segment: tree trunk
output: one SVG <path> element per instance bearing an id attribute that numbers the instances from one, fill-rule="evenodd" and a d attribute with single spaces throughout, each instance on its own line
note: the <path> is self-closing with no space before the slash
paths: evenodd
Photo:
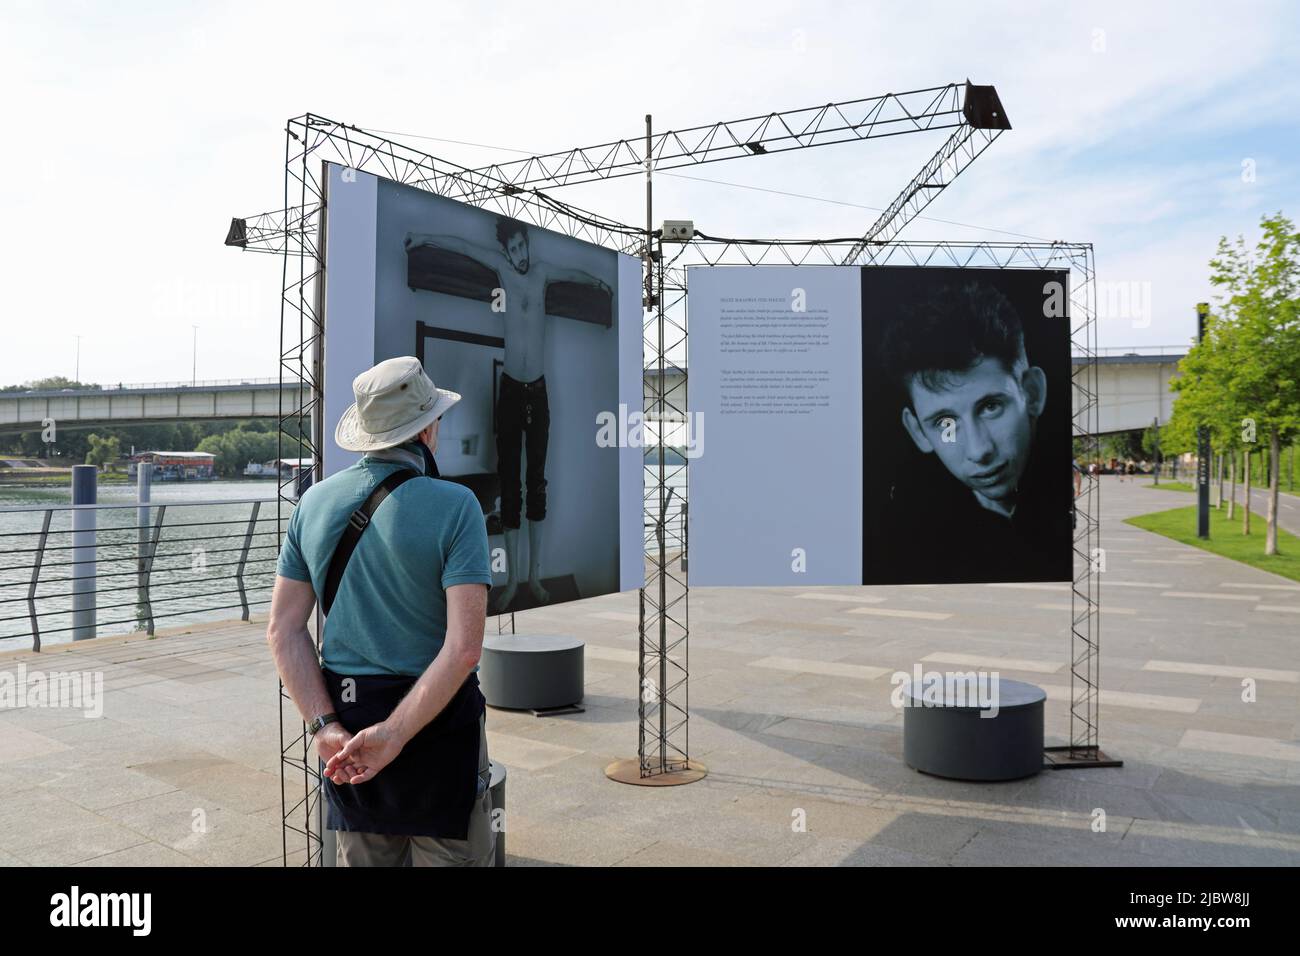
<path id="1" fill-rule="evenodd" d="M 1221 509 L 1223 502 L 1224 480 L 1224 457 L 1221 452 L 1217 457 L 1217 477 L 1216 498 L 1215 505 L 1216 509 Z"/>
<path id="2" fill-rule="evenodd" d="M 1230 483 L 1230 495 L 1228 501 L 1228 506 L 1227 519 L 1232 520 L 1235 515 L 1235 509 L 1237 494 L 1237 454 L 1234 449 L 1230 455 L 1229 465 Z"/>
<path id="3" fill-rule="evenodd" d="M 1251 484 L 1252 458 L 1251 451 L 1248 447 L 1244 452 L 1244 481 L 1243 504 L 1243 522 L 1242 531 L 1243 535 L 1250 535 L 1251 505 Z"/>
<path id="4" fill-rule="evenodd" d="M 1280 473 L 1280 437 L 1278 429 L 1274 427 L 1270 434 L 1270 469 L 1268 477 L 1268 498 L 1265 555 L 1274 555 L 1278 553 L 1278 517 Z"/>

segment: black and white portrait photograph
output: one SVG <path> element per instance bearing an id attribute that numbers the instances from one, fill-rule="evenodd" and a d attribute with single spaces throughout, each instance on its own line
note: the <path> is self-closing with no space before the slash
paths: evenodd
<path id="1" fill-rule="evenodd" d="M 863 377 L 864 584 L 1066 581 L 1071 577 L 1072 476 L 1070 449 L 1070 367 L 1067 274 L 1051 271 L 885 267 L 863 269 Z"/>
<path id="2" fill-rule="evenodd" d="M 437 462 L 441 478 L 469 486 L 482 505 L 494 559 L 490 611 L 502 614 L 618 590 L 618 449 L 596 445 L 596 415 L 619 407 L 618 254 L 515 218 L 475 208 L 385 180 L 378 187 L 376 278 L 376 354 L 414 354 L 436 384 L 463 396 L 443 420 Z"/>

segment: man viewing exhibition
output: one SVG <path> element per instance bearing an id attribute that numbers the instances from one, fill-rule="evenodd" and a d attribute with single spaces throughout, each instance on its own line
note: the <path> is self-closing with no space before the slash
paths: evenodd
<path id="1" fill-rule="evenodd" d="M 899 386 L 899 422 L 923 458 L 943 465 L 916 488 L 900 490 L 900 517 L 909 524 L 890 537 L 903 567 L 925 568 L 941 580 L 1032 580 L 1060 563 L 1064 538 L 1061 524 L 1069 519 L 1070 499 L 1062 494 L 1065 472 L 1051 476 L 1052 464 L 1035 455 L 1036 431 L 1047 400 L 1047 375 L 1027 356 L 1021 319 L 1005 294 L 985 282 L 942 283 L 889 332 L 885 346 Z"/>
<path id="2" fill-rule="evenodd" d="M 483 697 L 476 678 L 491 579 L 486 531 L 481 507 L 467 487 L 438 479 L 433 459 L 441 417 L 461 396 L 434 386 L 417 359 L 408 356 L 383 361 L 353 380 L 354 403 L 341 415 L 334 437 L 340 449 L 364 454 L 358 462 L 308 489 L 292 515 L 280 555 L 267 635 L 281 680 L 307 725 L 321 763 L 328 808 L 326 827 L 337 832 L 337 863 L 342 866 L 488 866 L 495 854 Z M 307 624 L 317 601 L 327 616 L 319 661 Z"/>

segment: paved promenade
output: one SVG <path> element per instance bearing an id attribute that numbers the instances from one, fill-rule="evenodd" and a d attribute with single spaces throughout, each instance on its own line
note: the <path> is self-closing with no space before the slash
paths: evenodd
<path id="1" fill-rule="evenodd" d="M 1068 732 L 1069 589 L 1046 585 L 783 590 L 698 589 L 691 592 L 690 754 L 710 769 L 705 781 L 676 789 L 638 788 L 609 782 L 601 771 L 612 760 L 636 755 L 636 593 L 517 615 L 517 630 L 575 634 L 587 642 L 587 694 L 584 714 L 547 718 L 491 711 L 488 720 L 493 758 L 509 768 L 508 846 L 512 865 L 792 864 L 1300 865 L 1300 585 L 1124 525 L 1124 516 L 1190 504 L 1192 496 L 1104 478 L 1101 745 L 1126 763 L 1122 769 L 1053 771 L 1022 782 L 980 785 L 940 780 L 910 771 L 901 760 L 901 715 L 890 706 L 890 673 L 913 668 L 993 670 L 1046 688 L 1048 743 L 1065 743 Z M 94 720 L 67 708 L 0 709 L 0 864 L 280 865 L 281 845 L 277 690 L 262 623 L 207 626 L 154 639 L 113 638 L 35 653 L 0 653 L 0 672 L 73 670 L 103 673 L 103 715 Z M 1255 702 L 1242 701 L 1246 679 L 1254 682 Z M 1105 832 L 1093 831 L 1097 811 L 1105 811 Z"/>

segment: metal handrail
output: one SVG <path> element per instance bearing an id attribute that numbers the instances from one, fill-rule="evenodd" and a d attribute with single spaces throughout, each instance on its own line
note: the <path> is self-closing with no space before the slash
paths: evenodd
<path id="1" fill-rule="evenodd" d="M 138 575 L 138 570 L 99 573 L 95 576 L 100 579 Z M 237 548 L 213 549 L 204 549 L 205 554 L 210 555 L 244 551 L 243 547 Z M 40 582 L 44 584 L 65 583 L 78 579 L 73 577 L 65 578 L 45 578 Z M 208 568 L 238 565 L 238 561 L 231 562 L 209 562 L 204 566 Z M 192 559 L 192 553 L 175 552 L 158 556 L 168 558 L 178 557 Z M 106 558 L 102 563 L 138 560 L 135 557 Z M 0 583 L 0 588 L 20 586 L 21 582 Z M 0 569 L 1 571 L 25 570 L 20 566 L 8 566 Z M 89 562 L 60 562 L 61 566 Z M 158 570 L 182 570 L 180 566 L 171 568 L 162 568 Z M 0 598 L 0 604 L 16 599 Z M 254 558 L 253 561 L 270 560 L 272 558 Z M 270 545 L 257 545 L 254 547 L 270 547 Z M 268 532 L 260 532 L 257 534 L 265 534 Z"/>
<path id="2" fill-rule="evenodd" d="M 193 522 L 178 522 L 168 526 L 172 528 L 198 528 L 229 524 L 243 524 L 243 517 L 235 519 L 219 519 L 215 521 Z M 126 524 L 103 529 L 107 531 L 118 531 L 135 530 L 139 527 Z M 77 529 L 70 528 L 51 530 L 52 534 L 74 534 Z M 25 535 L 29 533 L 24 531 L 17 532 L 0 532 L 0 537 Z M 214 536 L 196 536 L 193 540 L 203 540 L 207 537 L 219 538 L 227 535 L 216 535 Z M 132 507 L 161 507 L 161 504 L 157 505 L 152 504 Z"/>
<path id="3" fill-rule="evenodd" d="M 0 626 L 25 621 L 31 630 L 0 634 L 0 641 L 31 635 L 32 649 L 40 652 L 43 634 L 94 632 L 98 628 L 134 625 L 153 636 L 156 620 L 239 608 L 242 620 L 248 621 L 253 607 L 269 603 L 280 537 L 277 511 L 263 507 L 276 499 L 246 498 L 167 502 L 136 502 L 82 505 L 66 504 L 24 505 L 0 508 L 0 514 L 41 515 L 38 529 L 0 532 L 7 561 L 0 569 L 0 596 L 9 588 L 22 591 L 0 599 L 0 608 L 25 601 L 27 613 L 0 616 Z M 75 517 L 71 528 L 53 527 L 56 513 L 109 512 L 134 509 L 139 518 L 121 526 L 84 528 Z M 237 509 L 236 517 L 180 512 L 181 521 L 167 522 L 180 509 L 218 509 Z M 99 613 L 135 607 L 135 616 L 100 621 Z M 202 599 L 227 596 L 239 602 L 207 606 Z M 191 560 L 196 549 L 204 555 L 202 565 L 195 569 Z M 72 618 L 69 625 L 50 627 L 64 615 Z M 199 575 L 193 579 L 177 578 L 193 568 Z M 209 564 L 208 555 L 232 556 Z M 88 609 L 82 603 L 88 594 L 95 595 Z M 133 576 L 136 582 L 123 584 L 121 579 Z M 134 589 L 135 600 L 122 599 Z"/>
<path id="4" fill-rule="evenodd" d="M 275 501 L 275 498 L 238 498 L 236 499 L 205 499 L 194 501 L 149 502 L 145 503 L 129 502 L 129 503 L 34 505 L 16 505 L 0 508 L 0 513 L 17 512 L 41 512 L 49 510 L 75 511 L 86 510 L 113 509 L 124 510 L 141 508 L 206 506 L 240 504 L 253 504 L 259 502 Z"/>
<path id="5" fill-rule="evenodd" d="M 42 549 L 47 552 L 77 550 L 81 545 L 73 544 L 69 545 L 47 545 Z M 190 542 L 214 540 L 222 540 L 232 535 L 216 535 L 214 536 L 196 536 L 186 539 Z M 125 526 L 118 528 L 102 529 L 107 532 L 135 530 L 142 530 L 141 526 Z M 29 549 L 16 548 L 7 550 L 5 554 L 19 554 L 32 553 L 37 549 Z M 277 533 L 273 531 L 265 531 L 255 533 L 261 536 Z M 125 546 L 121 542 L 108 542 L 110 546 Z M 70 564 L 83 563 L 75 560 L 63 563 Z M 185 525 L 172 525 L 171 527 L 185 527 Z M 120 560 L 116 557 L 102 560 Z M 49 534 L 62 533 L 50 530 Z M 95 562 L 101 559 L 88 559 Z M 0 567 L 0 570 L 13 569 Z M 32 532 L 22 532 L 22 534 L 29 534 Z M 242 518 L 239 523 L 243 523 Z"/>

